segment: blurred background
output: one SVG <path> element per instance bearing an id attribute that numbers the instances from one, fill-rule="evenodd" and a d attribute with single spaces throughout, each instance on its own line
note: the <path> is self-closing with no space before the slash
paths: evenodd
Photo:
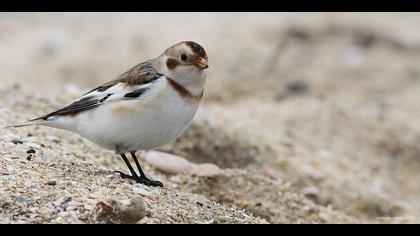
<path id="1" fill-rule="evenodd" d="M 224 168 L 244 168 L 254 173 L 289 182 L 293 189 L 318 204 L 331 207 L 359 219 L 370 221 L 384 216 L 397 217 L 416 216 L 420 210 L 420 66 L 420 14 L 416 13 L 0 13 L 0 127 L 11 121 L 36 117 L 70 102 L 91 88 L 114 78 L 136 64 L 159 55 L 169 46 L 184 40 L 193 40 L 202 45 L 208 53 L 210 67 L 205 96 L 192 128 L 175 144 L 162 149 L 183 156 L 194 162 L 212 162 Z M 123 165 L 109 153 L 98 153 L 91 157 L 80 150 L 80 156 L 87 161 L 107 166 Z M 68 133 L 50 129 L 55 135 L 67 137 Z"/>

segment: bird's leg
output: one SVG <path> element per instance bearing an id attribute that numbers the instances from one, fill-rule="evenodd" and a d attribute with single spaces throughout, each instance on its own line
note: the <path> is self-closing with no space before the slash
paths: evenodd
<path id="1" fill-rule="evenodd" d="M 126 178 L 136 180 L 136 182 L 139 177 L 131 165 L 131 164 L 127 158 L 125 154 L 120 154 L 125 163 L 129 169 L 132 175 L 131 176 L 124 173 L 120 171 L 115 171 L 120 174 L 122 178 Z"/>
<path id="2" fill-rule="evenodd" d="M 148 186 L 161 187 L 163 187 L 163 185 L 161 182 L 157 181 L 151 180 L 148 178 L 146 176 L 140 165 L 136 156 L 135 152 L 134 151 L 130 153 L 135 163 L 140 174 L 140 177 L 139 177 L 137 182 L 140 183 L 144 184 Z"/>
<path id="3" fill-rule="evenodd" d="M 140 177 L 145 178 L 147 178 L 144 173 L 144 172 L 141 167 L 136 156 L 135 152 L 131 152 L 131 155 L 135 163 L 140 174 Z"/>

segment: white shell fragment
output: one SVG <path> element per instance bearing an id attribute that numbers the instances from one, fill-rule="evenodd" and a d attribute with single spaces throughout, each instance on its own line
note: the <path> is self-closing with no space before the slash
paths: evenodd
<path id="1" fill-rule="evenodd" d="M 174 155 L 161 152 L 153 151 L 149 151 L 144 157 L 145 161 L 149 164 L 153 166 L 160 171 L 167 174 L 175 174 L 173 175 L 187 171 L 192 168 L 193 168 L 193 164 L 181 157 Z"/>
<path id="2" fill-rule="evenodd" d="M 182 157 L 166 153 L 155 151 L 149 151 L 144 157 L 145 161 L 149 164 L 153 166 L 160 171 L 164 173 L 174 175 L 187 172 L 193 175 L 204 177 L 210 177 L 220 175 L 222 171 L 219 167 L 213 164 L 198 164 L 192 163 Z"/>

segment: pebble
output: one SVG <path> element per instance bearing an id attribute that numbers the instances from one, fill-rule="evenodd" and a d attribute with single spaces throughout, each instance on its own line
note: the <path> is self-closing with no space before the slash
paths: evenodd
<path id="1" fill-rule="evenodd" d="M 190 162 L 183 158 L 179 156 L 174 155 L 161 152 L 153 151 L 151 151 L 146 154 L 144 158 L 147 163 L 153 166 L 160 171 L 167 174 L 173 174 L 173 175 L 184 172 L 188 170 L 194 166 Z"/>
<path id="2" fill-rule="evenodd" d="M 286 85 L 288 93 L 291 94 L 300 94 L 307 93 L 309 89 L 309 85 L 306 81 L 302 80 L 295 80 L 297 81 L 292 81 L 290 82 Z"/>
<path id="3" fill-rule="evenodd" d="M 7 140 L 5 141 L 10 142 L 16 145 L 19 144 L 23 144 L 22 140 L 21 142 L 21 137 L 12 133 L 9 132 L 3 135 L 4 140 Z"/>
<path id="4" fill-rule="evenodd" d="M 13 150 L 17 144 L 9 142 L 5 144 L 5 148 L 9 150 Z"/>
<path id="5" fill-rule="evenodd" d="M 62 203 L 62 204 L 66 204 L 72 201 L 74 199 L 72 197 L 69 197 L 65 198 L 65 199 Z"/>
<path id="6" fill-rule="evenodd" d="M 114 200 L 100 201 L 96 203 L 95 208 L 95 212 L 97 212 L 98 218 L 106 222 L 113 223 L 126 223 L 131 224 L 136 223 L 143 219 L 146 215 L 146 207 L 142 197 L 138 196 L 129 199 L 121 200 Z"/>
<path id="7" fill-rule="evenodd" d="M 150 221 L 148 217 L 145 217 L 138 222 L 136 223 L 141 224 L 146 224 L 150 222 L 148 221 Z"/>
<path id="8" fill-rule="evenodd" d="M 20 138 L 19 136 L 9 132 L 5 134 L 4 133 L 3 138 L 7 141 L 12 141 L 10 140 L 20 139 Z"/>
<path id="9" fill-rule="evenodd" d="M 131 199 L 130 200 L 130 201 L 123 203 L 122 202 L 120 206 L 119 204 L 119 210 L 117 206 L 117 208 L 120 212 L 120 216 L 121 220 L 125 223 L 136 223 L 145 217 L 146 213 L 146 207 L 144 203 L 143 198 L 139 197 L 135 197 Z"/>
<path id="10" fill-rule="evenodd" d="M 203 177 L 212 177 L 217 176 L 222 174 L 222 170 L 217 166 L 213 164 L 196 164 L 190 169 L 189 173 L 196 176 Z"/>
<path id="11" fill-rule="evenodd" d="M 41 146 L 35 143 L 27 143 L 26 145 L 30 148 L 37 149 L 41 149 Z"/>
<path id="12" fill-rule="evenodd" d="M 319 197 L 320 191 L 317 187 L 313 186 L 310 186 L 303 188 L 301 191 L 305 196 L 310 198 L 313 199 L 317 199 Z"/>
<path id="13" fill-rule="evenodd" d="M 53 180 L 49 180 L 47 183 L 47 185 L 54 186 L 57 184 L 57 181 Z"/>
<path id="14" fill-rule="evenodd" d="M 166 153 L 155 151 L 149 151 L 145 156 L 145 161 L 163 173 L 175 175 L 180 173 L 187 172 L 193 175 L 203 177 L 211 177 L 222 174 L 222 170 L 216 165 L 207 163 L 203 164 L 198 164 L 192 163 L 182 157 Z"/>
<path id="15" fill-rule="evenodd" d="M 34 154 L 37 152 L 33 149 L 29 149 L 27 152 L 27 154 Z"/>
<path id="16" fill-rule="evenodd" d="M 6 166 L 6 169 L 9 174 L 12 173 L 16 172 L 15 171 L 15 168 L 11 166 Z"/>
<path id="17" fill-rule="evenodd" d="M 23 142 L 19 140 L 12 140 L 11 142 L 16 145 L 21 144 L 23 144 Z"/>

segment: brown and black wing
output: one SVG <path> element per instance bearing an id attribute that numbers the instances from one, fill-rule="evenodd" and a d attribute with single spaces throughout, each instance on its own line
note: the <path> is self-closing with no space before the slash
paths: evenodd
<path id="1" fill-rule="evenodd" d="M 125 99 L 133 99 L 138 98 L 150 88 L 147 85 L 160 78 L 163 76 L 154 69 L 150 62 L 144 62 L 134 67 L 114 80 L 96 88 L 90 91 L 80 98 L 71 104 L 63 108 L 48 114 L 32 120 L 30 121 L 41 120 L 47 120 L 52 117 L 61 116 L 74 116 L 81 112 L 93 109 L 107 102 Z"/>
<path id="2" fill-rule="evenodd" d="M 135 66 L 126 72 L 121 75 L 116 79 L 89 91 L 85 95 L 96 91 L 99 92 L 105 92 L 105 91 L 119 83 L 123 83 L 129 86 L 141 85 L 153 82 L 155 80 L 163 76 L 163 74 L 157 72 L 155 68 L 152 66 L 151 61 L 146 61 Z"/>
<path id="3" fill-rule="evenodd" d="M 89 110 L 97 107 L 107 100 L 106 99 L 110 97 L 113 94 L 108 94 L 103 97 L 93 96 L 87 96 L 83 97 L 69 105 L 65 107 L 53 112 L 38 118 L 31 120 L 32 121 L 44 119 L 42 120 L 48 120 L 48 118 L 58 116 L 73 116 L 83 111 Z"/>

